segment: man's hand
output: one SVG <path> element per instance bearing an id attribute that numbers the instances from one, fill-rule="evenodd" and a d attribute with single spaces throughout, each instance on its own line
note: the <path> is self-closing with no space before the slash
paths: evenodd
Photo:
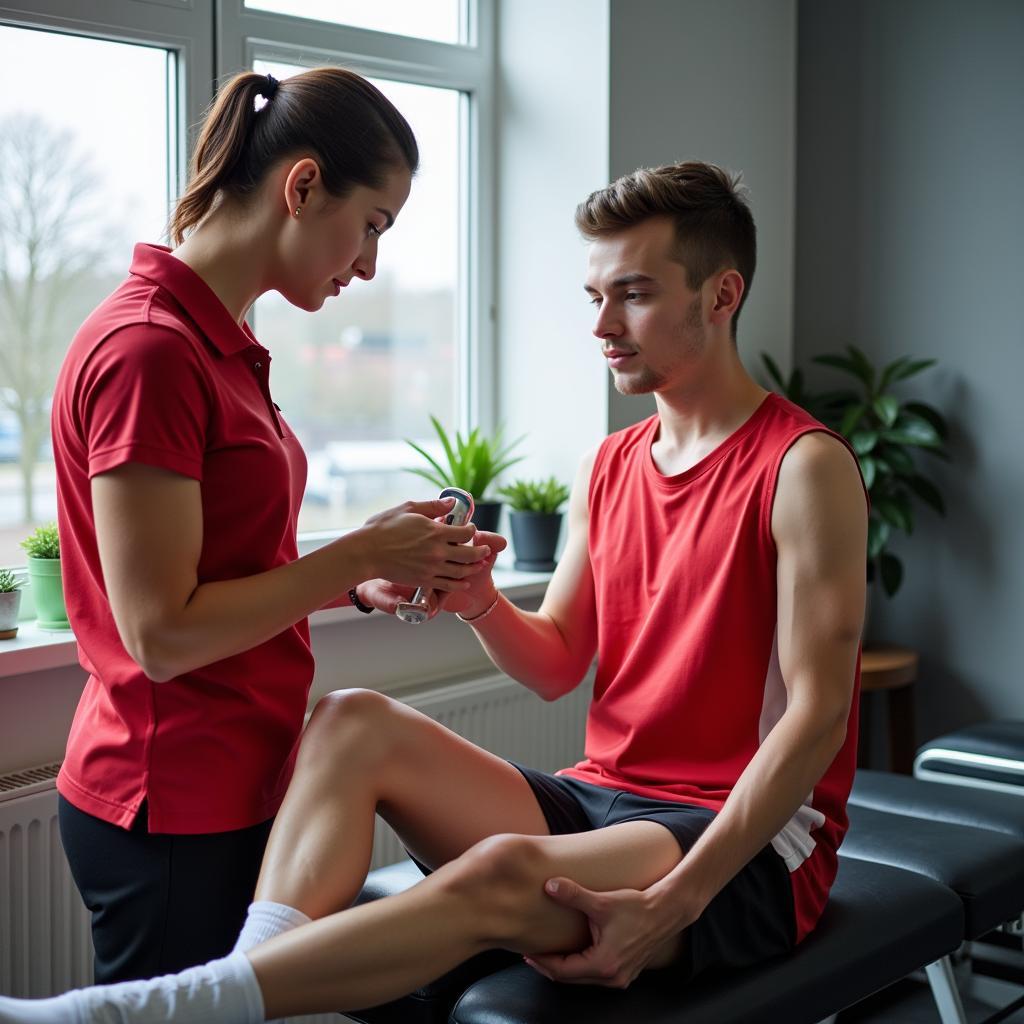
<path id="1" fill-rule="evenodd" d="M 439 607 L 446 611 L 461 613 L 468 619 L 485 611 L 493 602 L 497 593 L 492 576 L 492 571 L 497 555 L 507 547 L 508 541 L 498 533 L 478 532 L 473 539 L 473 545 L 486 545 L 490 550 L 490 554 L 480 563 L 475 563 L 483 567 L 474 575 L 464 579 L 469 585 L 466 590 L 439 595 Z"/>
<path id="2" fill-rule="evenodd" d="M 442 609 L 456 613 L 472 607 L 479 594 L 493 593 L 495 589 L 490 572 L 497 554 L 507 546 L 506 539 L 497 534 L 478 532 L 469 547 L 485 547 L 490 549 L 490 554 L 474 565 L 480 567 L 477 576 L 468 577 L 465 582 L 470 582 L 470 590 L 463 592 L 445 593 L 435 590 L 430 593 L 428 618 L 432 618 Z M 384 579 L 373 579 L 361 583 L 356 587 L 357 595 L 362 603 L 388 614 L 395 614 L 398 604 L 411 598 L 416 588 L 409 585 L 395 583 Z"/>
<path id="3" fill-rule="evenodd" d="M 668 914 L 654 902 L 649 892 L 628 889 L 595 893 L 563 877 L 546 882 L 545 890 L 549 897 L 561 905 L 587 915 L 592 944 L 578 953 L 533 955 L 525 959 L 527 963 L 550 980 L 572 984 L 598 985 L 625 989 L 647 966 L 665 966 L 666 943 L 676 937 L 698 917 L 703 907 L 687 913 L 681 919 L 677 913 Z"/>

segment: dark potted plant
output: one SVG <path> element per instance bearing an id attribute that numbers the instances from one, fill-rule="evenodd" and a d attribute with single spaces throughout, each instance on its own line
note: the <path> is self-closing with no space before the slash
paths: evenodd
<path id="1" fill-rule="evenodd" d="M 552 571 L 556 565 L 554 557 L 559 537 L 563 515 L 560 508 L 569 496 L 569 488 L 552 476 L 546 479 L 536 480 L 519 479 L 499 491 L 510 505 L 510 521 L 515 555 L 514 568 L 524 571 Z"/>
<path id="2" fill-rule="evenodd" d="M 44 629 L 59 630 L 70 629 L 63 598 L 58 530 L 54 522 L 39 527 L 21 543 L 27 554 L 28 574 L 34 597 L 39 626 Z"/>
<path id="3" fill-rule="evenodd" d="M 17 634 L 22 591 L 21 591 L 22 581 L 10 569 L 0 569 L 0 639 L 13 639 Z"/>
<path id="4" fill-rule="evenodd" d="M 510 453 L 524 438 L 519 439 L 507 445 L 502 445 L 502 428 L 498 428 L 493 437 L 487 437 L 475 426 L 465 438 L 455 431 L 454 443 L 436 417 L 430 416 L 431 421 L 442 445 L 448 466 L 444 467 L 422 447 L 407 438 L 407 443 L 430 464 L 431 469 L 413 468 L 407 470 L 432 482 L 440 489 L 452 486 L 468 491 L 475 498 L 475 509 L 472 519 L 479 529 L 491 532 L 498 530 L 502 502 L 487 496 L 487 490 L 501 472 L 522 459 L 521 456 L 509 458 Z"/>
<path id="5" fill-rule="evenodd" d="M 921 453 L 948 459 L 948 428 L 944 418 L 933 406 L 917 401 L 906 401 L 891 392 L 892 386 L 935 365 L 936 360 L 901 357 L 878 370 L 858 347 L 849 345 L 844 353 L 818 355 L 812 361 L 841 371 L 854 378 L 856 387 L 814 394 L 805 389 L 803 374 L 795 368 L 787 382 L 770 356 L 762 352 L 762 360 L 769 376 L 781 394 L 803 407 L 847 439 L 858 458 L 871 503 L 869 526 L 867 575 L 869 583 L 877 578 L 889 598 L 900 589 L 904 573 L 902 561 L 888 547 L 895 529 L 911 534 L 914 523 L 914 501 L 922 502 L 944 516 L 946 507 L 937 487 L 918 467 L 917 456 Z"/>

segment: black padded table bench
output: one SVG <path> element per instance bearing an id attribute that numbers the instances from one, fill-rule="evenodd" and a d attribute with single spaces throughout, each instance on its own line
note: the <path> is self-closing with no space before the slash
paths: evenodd
<path id="1" fill-rule="evenodd" d="M 853 805 L 925 819 L 932 819 L 999 832 L 1024 840 L 1024 791 L 1020 794 L 945 784 L 880 771 L 860 769 L 856 774 L 849 802 Z"/>
<path id="2" fill-rule="evenodd" d="M 1002 833 L 933 818 L 914 817 L 850 803 L 847 809 L 851 826 L 840 849 L 841 856 L 887 864 L 926 875 L 947 886 L 960 896 L 965 910 L 965 939 L 975 939 L 1019 915 L 1024 908 L 1024 840 Z"/>
<path id="3" fill-rule="evenodd" d="M 966 950 L 973 970 L 1021 983 L 1020 926 L 1024 916 L 1024 794 L 951 785 L 877 771 L 859 770 L 856 776 L 848 807 L 851 826 L 840 852 L 844 855 L 862 857 L 919 871 L 951 887 L 964 900 Z M 1011 958 L 1011 972 L 992 964 L 993 944 L 1016 951 Z M 1004 1007 L 990 1019 L 999 1020 L 1024 1005 L 1024 996 Z M 931 977 L 937 1002 L 944 997 Z"/>
<path id="4" fill-rule="evenodd" d="M 1024 720 L 998 720 L 970 725 L 934 739 L 920 747 L 914 761 L 914 774 L 918 779 L 958 785 L 975 790 L 987 789 L 1012 794 L 1024 794 Z"/>
<path id="5" fill-rule="evenodd" d="M 819 927 L 791 954 L 752 968 L 717 975 L 709 973 L 684 986 L 674 983 L 670 970 L 645 975 L 625 991 L 553 984 L 520 962 L 487 974 L 461 991 L 466 976 L 488 967 L 472 961 L 409 997 L 383 1007 L 345 1013 L 366 1024 L 443 1024 L 564 1024 L 581 1020 L 591 1024 L 759 1024 L 816 1024 L 916 970 L 942 960 L 958 947 L 964 936 L 964 904 L 948 887 L 922 874 L 852 858 L 841 858 L 837 880 Z M 368 880 L 367 899 L 402 890 L 419 877 L 414 865 L 406 864 L 373 872 Z"/>

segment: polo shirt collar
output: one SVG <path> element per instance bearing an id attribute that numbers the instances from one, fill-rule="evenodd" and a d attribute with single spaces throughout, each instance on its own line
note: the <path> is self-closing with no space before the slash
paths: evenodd
<path id="1" fill-rule="evenodd" d="M 247 325 L 239 326 L 207 283 L 189 266 L 172 255 L 168 247 L 139 242 L 134 248 L 130 273 L 148 279 L 169 292 L 185 310 L 212 344 L 224 355 L 232 355 L 254 345 L 261 348 Z"/>

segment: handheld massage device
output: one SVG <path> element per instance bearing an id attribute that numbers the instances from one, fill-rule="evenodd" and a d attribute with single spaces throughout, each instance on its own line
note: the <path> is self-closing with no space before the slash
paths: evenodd
<path id="1" fill-rule="evenodd" d="M 429 601 L 432 591 L 421 587 L 417 589 L 409 601 L 399 603 L 396 609 L 396 616 L 405 623 L 420 624 L 429 618 Z M 455 504 L 444 520 L 445 524 L 459 526 L 468 522 L 473 515 L 474 507 L 474 499 L 467 491 L 454 487 L 446 487 L 439 494 L 439 499 L 451 497 L 456 499 Z"/>

